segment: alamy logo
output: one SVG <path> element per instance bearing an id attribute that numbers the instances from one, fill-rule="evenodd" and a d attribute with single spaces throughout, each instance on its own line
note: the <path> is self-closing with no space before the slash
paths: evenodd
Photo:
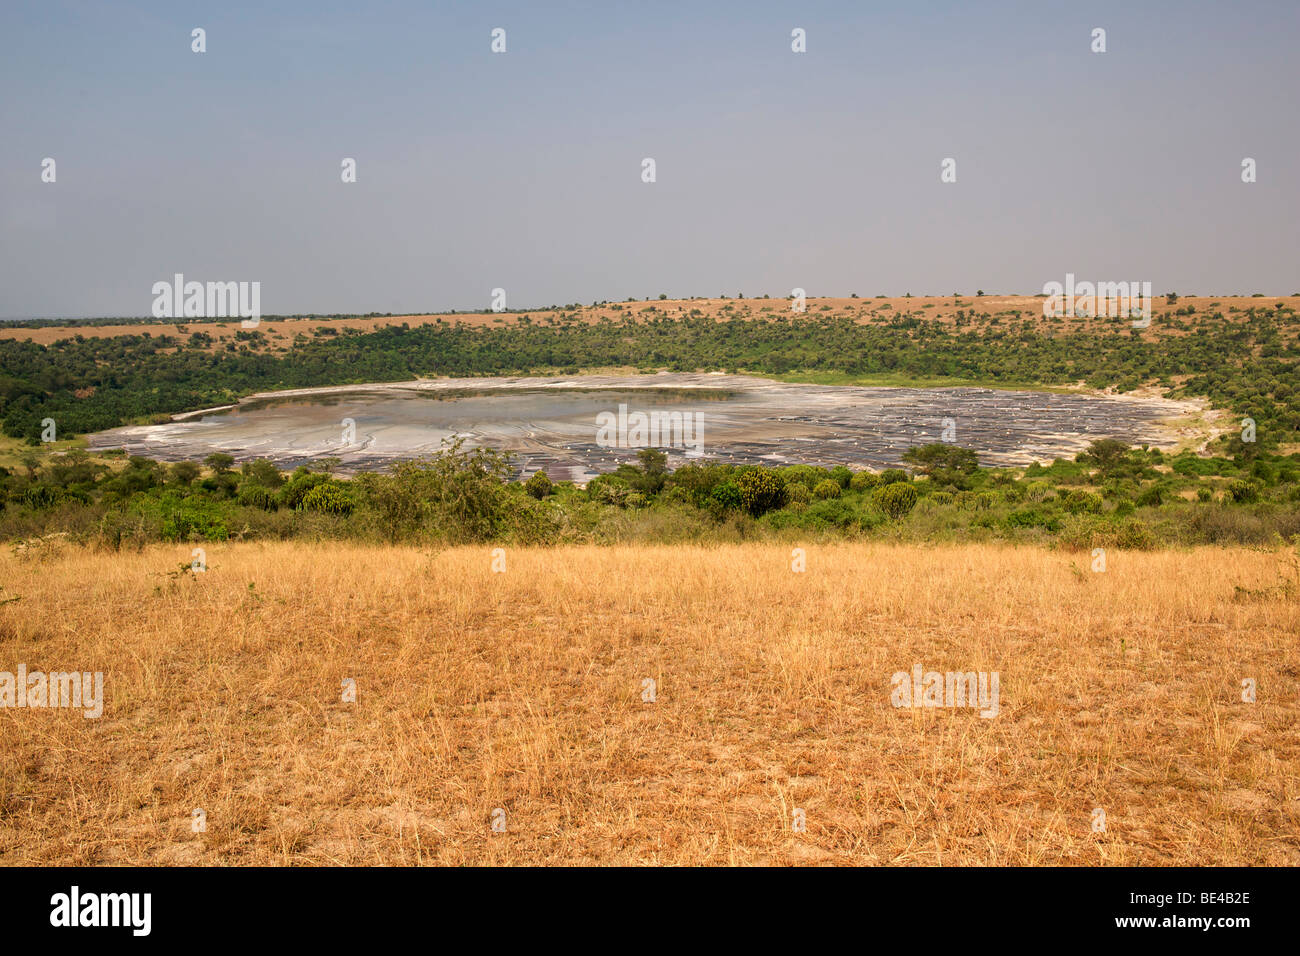
<path id="1" fill-rule="evenodd" d="M 1151 321 L 1152 282 L 1076 282 L 1074 273 L 1067 273 L 1065 283 L 1049 282 L 1043 286 L 1043 294 L 1047 296 L 1043 309 L 1045 318 L 1074 317 L 1134 317 L 1134 327 L 1146 327 Z"/>
<path id="2" fill-rule="evenodd" d="M 104 680 L 102 672 L 52 672 L 48 674 L 38 671 L 28 672 L 25 664 L 18 664 L 17 674 L 0 670 L 0 707 L 35 708 L 83 708 L 83 718 L 91 719 L 101 717 L 103 710 L 103 688 Z"/>
<path id="3" fill-rule="evenodd" d="M 597 414 L 597 445 L 606 448 L 668 447 L 685 449 L 693 457 L 701 454 L 703 446 L 703 412 L 628 412 L 627 404 L 620 404 L 617 413 L 606 411 Z"/>
<path id="4" fill-rule="evenodd" d="M 135 937 L 148 936 L 151 931 L 151 893 L 81 893 L 78 886 L 73 885 L 69 893 L 55 893 L 50 900 L 52 907 L 49 923 L 55 927 L 131 927 Z"/>
<path id="5" fill-rule="evenodd" d="M 932 708 L 979 707 L 982 719 L 996 717 L 999 711 L 1000 672 L 923 672 L 922 665 L 916 664 L 911 673 L 897 671 L 893 676 L 891 702 L 894 707 L 921 707 Z"/>
<path id="6" fill-rule="evenodd" d="M 182 273 L 176 273 L 171 283 L 159 281 L 152 286 L 153 301 L 152 313 L 155 318 L 215 318 L 240 317 L 242 328 L 256 328 L 260 322 L 260 282 L 186 282 Z"/>

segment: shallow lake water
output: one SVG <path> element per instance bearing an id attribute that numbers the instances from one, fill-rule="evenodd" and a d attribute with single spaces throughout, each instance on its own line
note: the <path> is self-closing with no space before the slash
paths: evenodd
<path id="1" fill-rule="evenodd" d="M 639 376 L 579 376 L 564 378 L 451 379 L 261 394 L 232 407 L 181 416 L 164 425 L 123 427 L 91 436 L 92 449 L 117 448 L 163 460 L 197 460 L 214 451 L 228 452 L 241 461 L 264 456 L 287 468 L 331 456 L 341 459 L 343 473 L 384 468 L 395 461 L 436 453 L 446 440 L 463 437 L 467 447 L 486 446 L 513 453 L 520 474 L 544 467 L 553 479 L 584 480 L 634 458 L 638 447 L 651 443 L 665 448 L 673 465 L 694 459 L 776 464 L 805 463 L 879 468 L 898 465 L 906 448 L 945 439 L 977 451 L 983 465 L 1010 465 L 1074 454 L 1094 438 L 1115 437 L 1137 444 L 1171 446 L 1177 437 L 1166 422 L 1192 407 L 1168 400 L 967 388 L 907 388 L 805 385 L 728 375 L 664 374 Z"/>

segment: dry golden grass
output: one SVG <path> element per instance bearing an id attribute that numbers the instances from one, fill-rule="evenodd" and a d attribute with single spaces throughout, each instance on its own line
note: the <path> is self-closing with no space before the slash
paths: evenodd
<path id="1" fill-rule="evenodd" d="M 1087 557 L 1005 546 L 809 545 L 806 573 L 791 573 L 789 551 L 775 546 L 570 548 L 508 551 L 506 573 L 491 573 L 489 548 L 422 550 L 326 544 L 209 545 L 207 574 L 167 576 L 191 555 L 187 546 L 116 555 L 70 549 L 46 558 L 0 556 L 0 597 L 22 597 L 0 608 L 0 668 L 104 670 L 107 702 L 99 721 L 59 710 L 0 710 L 0 861 L 10 864 L 464 864 L 1300 864 L 1300 782 L 1297 778 L 1300 604 L 1276 585 L 1282 556 L 1248 550 L 1110 554 L 1106 573 L 1091 573 Z M 1002 713 L 986 721 L 970 710 L 907 710 L 890 706 L 890 676 L 917 663 L 934 670 L 999 670 Z M 1258 680 L 1258 702 L 1241 702 L 1241 679 Z M 1092 808 L 1106 809 L 1107 833 L 1091 833 Z M 357 703 L 341 702 L 341 681 L 357 680 Z M 190 811 L 206 810 L 207 832 L 191 832 Z M 507 833 L 491 833 L 492 811 L 506 810 Z M 806 833 L 791 832 L 792 809 L 806 811 Z M 643 678 L 657 681 L 657 701 L 641 701 Z M 1243 599 L 1234 584 L 1265 592 Z"/>

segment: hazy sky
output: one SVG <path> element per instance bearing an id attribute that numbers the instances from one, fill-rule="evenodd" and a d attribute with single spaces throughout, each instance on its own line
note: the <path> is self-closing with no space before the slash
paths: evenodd
<path id="1" fill-rule="evenodd" d="M 0 317 L 148 315 L 157 280 L 261 281 L 263 313 L 400 311 L 487 308 L 493 287 L 505 288 L 510 308 L 644 296 L 787 295 L 796 285 L 815 295 L 1038 291 L 1051 279 L 1151 280 L 1157 292 L 1289 294 L 1300 290 L 1300 132 L 1295 106 L 1300 87 L 1300 2 L 849 2 L 439 3 L 435 2 L 127 3 L 4 0 L 0 12 Z M 342 158 L 357 159 L 357 183 L 341 183 Z M 507 53 L 490 52 L 492 28 L 506 29 Z M 940 183 L 940 162 L 956 159 L 957 183 Z M 1241 182 L 1242 158 L 1256 159 L 1258 182 Z M 1106 29 L 1107 53 L 1091 53 L 1093 27 Z M 206 29 L 207 53 L 191 52 L 192 28 Z M 657 183 L 641 182 L 642 158 L 656 160 Z M 793 28 L 806 29 L 807 53 L 791 52 Z M 43 158 L 56 159 L 57 182 L 41 182 Z"/>

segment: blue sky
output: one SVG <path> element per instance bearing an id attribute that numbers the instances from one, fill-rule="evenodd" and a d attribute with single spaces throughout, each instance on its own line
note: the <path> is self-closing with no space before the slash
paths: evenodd
<path id="1" fill-rule="evenodd" d="M 786 295 L 796 285 L 815 295 L 1036 291 L 1070 271 L 1086 279 L 1152 281 L 1157 292 L 1289 294 L 1300 290 L 1300 138 L 1293 101 L 1300 84 L 1300 4 L 1292 2 L 962 3 L 109 3 L 49 0 L 0 6 L 0 317 L 148 315 L 152 284 L 182 271 L 188 279 L 261 281 L 263 313 L 486 309 L 493 287 L 505 288 L 511 308 L 657 295 Z M 358 160 L 358 182 L 340 182 L 342 158 Z M 1242 157 L 1258 161 L 1258 182 L 1241 183 Z M 492 28 L 507 30 L 507 53 L 490 53 Z M 1090 52 L 1092 28 L 1107 29 L 1107 53 Z M 807 30 L 807 53 L 791 53 L 790 30 Z M 957 160 L 957 183 L 939 182 L 944 157 Z M 190 52 L 193 27 L 207 30 L 207 53 Z M 42 158 L 56 159 L 57 182 L 40 182 Z M 657 183 L 641 182 L 642 158 L 656 159 Z"/>

